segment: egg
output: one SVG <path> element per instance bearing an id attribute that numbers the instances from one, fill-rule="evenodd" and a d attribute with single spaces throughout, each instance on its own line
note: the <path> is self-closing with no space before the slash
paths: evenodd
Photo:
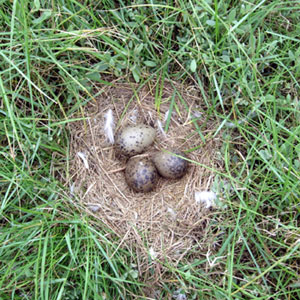
<path id="1" fill-rule="evenodd" d="M 148 192 L 152 190 L 155 186 L 157 182 L 158 178 L 158 174 L 156 169 L 152 161 L 147 158 L 137 157 L 132 157 L 127 163 L 125 171 L 125 178 L 128 185 L 133 189 L 138 192 Z"/>
<path id="2" fill-rule="evenodd" d="M 150 126 L 141 124 L 142 125 L 130 126 L 123 129 L 118 136 L 116 140 L 116 143 L 121 152 L 122 153 L 127 156 L 133 156 L 141 153 L 149 146 L 153 143 L 156 135 L 155 129 Z"/>
<path id="3" fill-rule="evenodd" d="M 152 157 L 153 162 L 157 169 L 159 174 L 164 177 L 167 178 L 173 179 L 182 177 L 186 172 L 188 167 L 188 162 L 184 159 L 180 157 L 176 156 L 179 155 L 185 158 L 185 156 L 183 152 L 177 150 L 173 150 L 168 152 L 162 151 L 155 153 Z"/>

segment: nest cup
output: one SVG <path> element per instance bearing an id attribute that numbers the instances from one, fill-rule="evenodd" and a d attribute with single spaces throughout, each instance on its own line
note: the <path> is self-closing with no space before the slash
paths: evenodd
<path id="1" fill-rule="evenodd" d="M 220 158 L 221 141 L 219 137 L 210 138 L 211 134 L 215 132 L 218 125 L 215 120 L 207 120 L 198 90 L 173 83 L 173 86 L 165 84 L 161 103 L 159 108 L 155 107 L 155 86 L 145 86 L 137 92 L 138 87 L 133 84 L 120 83 L 116 81 L 110 86 L 98 86 L 95 91 L 96 97 L 96 102 L 90 102 L 85 109 L 86 120 L 70 123 L 71 143 L 70 151 L 71 163 L 71 178 L 69 184 L 73 186 L 80 202 L 88 211 L 112 229 L 123 241 L 129 247 L 134 247 L 139 255 L 139 270 L 147 270 L 149 263 L 149 248 L 152 252 L 151 259 L 158 259 L 166 258 L 177 262 L 193 247 L 199 248 L 200 240 L 206 243 L 204 235 L 205 225 L 209 221 L 210 215 L 203 206 L 195 201 L 195 191 L 210 190 L 216 173 L 211 170 L 222 170 L 223 164 Z M 155 128 L 157 132 L 155 142 L 141 156 L 150 156 L 156 151 L 163 149 L 176 149 L 184 152 L 188 150 L 196 149 L 187 153 L 187 157 L 196 163 L 191 162 L 187 172 L 182 178 L 176 179 L 159 178 L 158 182 L 153 191 L 146 193 L 138 193 L 129 188 L 125 180 L 125 170 L 127 158 L 119 154 L 115 146 L 108 142 L 103 130 L 105 120 L 104 116 L 108 109 L 112 110 L 117 125 L 116 132 L 128 125 L 146 124 Z M 206 138 L 204 143 L 196 130 L 201 127 L 201 132 Z M 175 86 L 181 97 L 172 98 Z M 167 132 L 161 130 L 168 124 Z M 169 112 L 172 106 L 174 111 Z"/>

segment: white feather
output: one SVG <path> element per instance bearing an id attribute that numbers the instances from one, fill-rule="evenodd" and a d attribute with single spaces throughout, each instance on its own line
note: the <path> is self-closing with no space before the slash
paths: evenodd
<path id="1" fill-rule="evenodd" d="M 105 115 L 105 119 L 104 132 L 107 139 L 111 144 L 114 144 L 114 119 L 113 114 L 111 109 L 109 109 Z"/>
<path id="2" fill-rule="evenodd" d="M 172 208 L 168 207 L 167 210 L 167 211 L 173 219 L 176 219 L 176 213 Z"/>
<path id="3" fill-rule="evenodd" d="M 91 204 L 87 206 L 89 207 L 88 208 L 93 212 L 96 212 L 100 210 L 101 207 L 99 205 L 95 205 Z"/>
<path id="4" fill-rule="evenodd" d="M 73 197 L 74 194 L 75 188 L 75 183 L 72 183 L 70 186 L 70 193 Z"/>
<path id="5" fill-rule="evenodd" d="M 129 118 L 132 122 L 136 124 L 137 123 L 138 115 L 138 111 L 139 110 L 135 109 L 131 112 L 131 114 Z"/>
<path id="6" fill-rule="evenodd" d="M 195 199 L 196 203 L 200 203 L 205 204 L 206 208 L 209 208 L 215 206 L 215 201 L 217 197 L 217 196 L 214 192 L 210 191 L 199 191 L 201 192 L 196 191 L 195 194 Z"/>
<path id="7" fill-rule="evenodd" d="M 164 118 L 164 122 L 166 122 L 168 118 L 169 112 L 169 111 L 168 109 L 165 113 Z"/>
<path id="8" fill-rule="evenodd" d="M 194 111 L 192 114 L 192 117 L 199 118 L 202 116 L 202 113 L 198 111 Z"/>
<path id="9" fill-rule="evenodd" d="M 85 154 L 82 152 L 78 152 L 77 155 L 81 158 L 86 169 L 89 169 L 89 165 Z"/>
<path id="10" fill-rule="evenodd" d="M 180 287 L 178 290 L 175 290 L 172 296 L 172 299 L 179 300 L 186 300 L 188 299 L 186 295 Z"/>
<path id="11" fill-rule="evenodd" d="M 152 260 L 155 260 L 157 258 L 158 254 L 158 253 L 154 251 L 153 247 L 151 246 L 149 250 L 149 254 Z"/>
<path id="12" fill-rule="evenodd" d="M 167 135 L 162 126 L 162 124 L 160 120 L 157 120 L 157 123 L 159 131 L 160 131 L 164 138 L 168 137 L 167 136 Z"/>

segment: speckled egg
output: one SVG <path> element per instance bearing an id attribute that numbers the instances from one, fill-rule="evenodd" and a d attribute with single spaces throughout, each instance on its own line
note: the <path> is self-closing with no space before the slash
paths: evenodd
<path id="1" fill-rule="evenodd" d="M 151 160 L 148 159 L 148 158 L 134 157 L 127 162 L 127 165 L 125 171 L 125 178 L 128 185 L 133 189 L 138 192 L 148 192 L 152 190 L 155 186 L 157 182 L 158 176 L 157 170 Z"/>
<path id="2" fill-rule="evenodd" d="M 130 126 L 123 129 L 118 136 L 116 142 L 117 145 L 123 154 L 127 156 L 133 156 L 141 153 L 149 146 L 153 143 L 156 135 L 155 129 L 150 126 L 141 124 L 142 125 Z"/>
<path id="3" fill-rule="evenodd" d="M 177 155 L 181 155 L 179 156 L 185 157 L 184 153 L 180 151 L 174 150 L 172 151 L 167 151 L 169 152 L 162 151 L 155 153 L 152 158 L 155 165 L 157 169 L 159 174 L 164 177 L 173 179 L 182 177 L 186 172 L 188 167 L 188 162 L 184 159 L 180 157 L 176 156 Z"/>

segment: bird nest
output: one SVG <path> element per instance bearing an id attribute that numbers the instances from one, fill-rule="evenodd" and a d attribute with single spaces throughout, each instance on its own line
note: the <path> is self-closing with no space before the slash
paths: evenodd
<path id="1" fill-rule="evenodd" d="M 198 90 L 194 87 L 182 86 L 173 82 L 165 84 L 162 93 L 156 93 L 157 87 L 154 83 L 141 87 L 131 83 L 121 83 L 117 81 L 108 86 L 100 85 L 95 88 L 95 101 L 91 101 L 85 108 L 84 120 L 73 122 L 69 125 L 71 137 L 70 150 L 70 168 L 72 192 L 79 199 L 80 203 L 91 214 L 112 229 L 128 247 L 134 247 L 139 256 L 139 267 L 145 270 L 151 261 L 165 259 L 177 262 L 194 247 L 203 248 L 206 243 L 210 243 L 205 232 L 211 217 L 216 212 L 209 207 L 213 207 L 214 194 L 204 191 L 211 191 L 216 174 L 222 170 L 223 164 L 220 153 L 222 142 L 216 131 L 219 124 L 213 119 L 208 119 Z M 154 190 L 148 193 L 138 193 L 129 188 L 125 180 L 124 171 L 126 164 L 126 158 L 119 155 L 115 145 L 110 144 L 104 131 L 105 115 L 110 108 L 112 110 L 116 126 L 115 133 L 125 126 L 143 123 L 154 127 L 157 131 L 155 142 L 142 155 L 147 155 L 162 149 L 177 149 L 185 152 L 189 160 L 188 172 L 181 179 L 170 179 L 160 178 Z M 160 96 L 159 106 L 156 100 Z M 198 253 L 203 256 L 203 250 Z"/>

